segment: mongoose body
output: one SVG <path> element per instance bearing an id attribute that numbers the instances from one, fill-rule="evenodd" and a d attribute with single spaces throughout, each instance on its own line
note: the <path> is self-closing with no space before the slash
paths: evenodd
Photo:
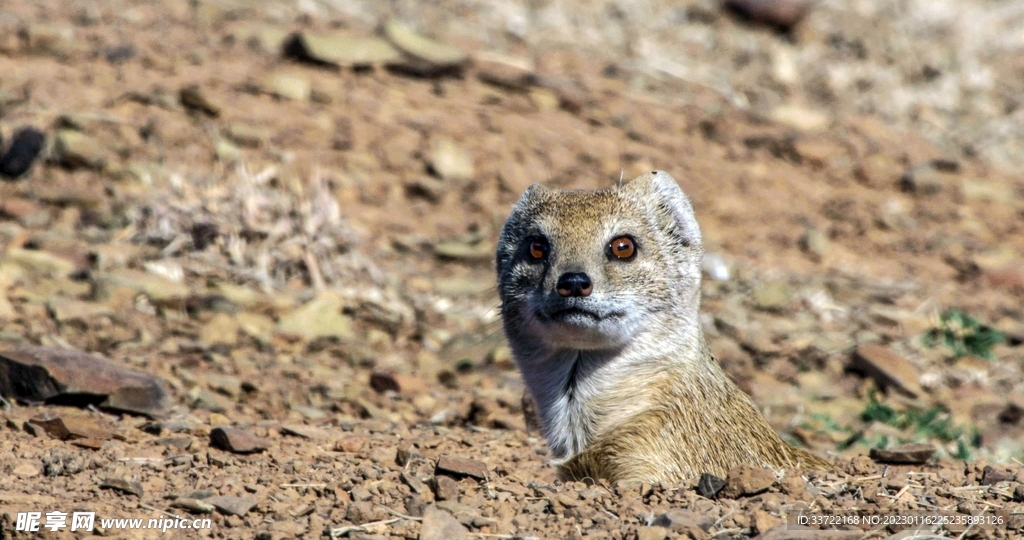
<path id="1" fill-rule="evenodd" d="M 670 174 L 654 170 L 622 185 L 594 191 L 550 189 L 538 184 L 529 187 L 513 209 L 501 233 L 497 254 L 498 285 L 504 329 L 516 362 L 537 405 L 541 427 L 561 475 L 567 479 L 602 478 L 634 484 L 683 481 L 707 472 L 723 476 L 735 465 L 746 464 L 776 468 L 830 468 L 829 462 L 783 442 L 744 393 L 729 379 L 708 348 L 699 320 L 702 238 L 690 202 Z"/>

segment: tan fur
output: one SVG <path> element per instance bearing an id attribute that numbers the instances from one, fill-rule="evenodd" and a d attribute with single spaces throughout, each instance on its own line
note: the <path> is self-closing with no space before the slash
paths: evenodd
<path id="1" fill-rule="evenodd" d="M 595 191 L 559 191 L 533 185 L 517 204 L 503 230 L 497 256 L 499 289 L 505 330 L 517 362 L 538 407 L 539 417 L 563 479 L 601 478 L 633 484 L 682 481 L 709 472 L 723 477 L 734 465 L 747 464 L 776 468 L 832 468 L 827 461 L 785 443 L 772 429 L 747 396 L 724 373 L 708 347 L 699 322 L 701 235 L 688 200 L 668 173 L 654 171 L 619 187 Z M 593 294 L 585 298 L 561 298 L 554 294 L 555 280 L 564 272 L 586 272 L 593 281 Z M 607 254 L 607 241 L 624 233 L 635 238 L 639 249 L 635 259 L 624 263 Z M 542 261 L 529 258 L 525 246 L 540 236 L 550 243 L 550 255 Z M 568 307 L 584 310 L 589 316 L 558 317 Z"/>

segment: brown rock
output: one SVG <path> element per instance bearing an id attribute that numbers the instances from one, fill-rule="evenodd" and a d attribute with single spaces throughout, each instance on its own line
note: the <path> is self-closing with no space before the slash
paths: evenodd
<path id="1" fill-rule="evenodd" d="M 395 373 L 376 371 L 371 374 L 370 379 L 370 386 L 376 391 L 380 393 L 391 391 L 400 393 L 406 395 L 420 394 L 426 392 L 427 387 L 422 378 L 406 374 Z"/>
<path id="2" fill-rule="evenodd" d="M 782 519 L 763 510 L 756 510 L 751 517 L 750 520 L 753 529 L 755 533 L 762 533 L 766 532 L 774 527 L 783 523 Z"/>
<path id="3" fill-rule="evenodd" d="M 457 520 L 450 514 L 440 509 L 433 505 L 424 509 L 419 538 L 419 540 L 466 540 L 469 536 L 468 530 Z"/>
<path id="4" fill-rule="evenodd" d="M 458 483 L 452 478 L 445 476 L 436 476 L 431 479 L 431 484 L 434 494 L 437 499 L 442 501 L 447 500 L 453 500 L 457 501 L 460 492 Z"/>
<path id="5" fill-rule="evenodd" d="M 486 480 L 487 476 L 487 465 L 480 461 L 473 459 L 455 457 L 447 455 L 441 455 L 438 461 L 435 470 L 435 474 L 446 474 L 453 475 L 457 477 L 467 476 L 482 480 Z"/>
<path id="6" fill-rule="evenodd" d="M 202 500 L 207 504 L 211 505 L 221 512 L 228 515 L 245 516 L 252 508 L 256 506 L 257 502 L 251 498 L 234 496 L 214 496 Z"/>
<path id="7" fill-rule="evenodd" d="M 935 447 L 929 444 L 908 444 L 885 450 L 881 449 L 871 449 L 869 452 L 869 457 L 878 462 L 887 463 L 910 464 L 921 464 L 927 462 L 935 453 Z"/>
<path id="8" fill-rule="evenodd" d="M 892 387 L 913 398 L 919 397 L 923 393 L 919 383 L 919 376 L 915 367 L 907 360 L 887 347 L 871 343 L 866 343 L 858 346 L 854 352 L 850 367 L 874 379 L 883 387 Z"/>
<path id="9" fill-rule="evenodd" d="M 538 82 L 537 76 L 531 70 L 510 61 L 493 60 L 475 61 L 479 81 L 509 90 L 518 91 L 525 91 Z"/>
<path id="10" fill-rule="evenodd" d="M 377 505 L 370 501 L 357 501 L 350 504 L 346 511 L 346 519 L 357 525 L 385 519 L 388 515 Z"/>
<path id="11" fill-rule="evenodd" d="M 774 473 L 768 469 L 746 465 L 739 465 L 729 471 L 727 483 L 719 495 L 726 498 L 736 498 L 742 496 L 749 496 L 758 494 L 767 490 L 774 484 L 776 479 Z"/>
<path id="12" fill-rule="evenodd" d="M 29 200 L 16 197 L 11 197 L 0 202 L 0 217 L 6 217 L 15 219 L 19 219 L 36 213 L 40 211 L 41 207 Z"/>
<path id="13" fill-rule="evenodd" d="M 112 438 L 111 432 L 101 427 L 92 420 L 86 417 L 67 417 L 57 416 L 49 411 L 28 421 L 30 423 L 40 427 L 53 438 L 61 440 L 91 439 L 103 441 Z"/>
<path id="14" fill-rule="evenodd" d="M 309 426 L 301 424 L 287 424 L 281 426 L 282 433 L 299 437 L 311 440 L 323 440 L 329 438 L 329 433 L 325 430 L 313 426 Z"/>
<path id="15" fill-rule="evenodd" d="M 672 509 L 655 518 L 651 524 L 655 526 L 662 527 L 674 533 L 677 533 L 684 537 L 699 538 L 708 536 L 707 531 L 714 522 L 710 519 L 691 510 L 679 509 Z"/>
<path id="16" fill-rule="evenodd" d="M 33 346 L 21 346 L 0 352 L 0 395 L 30 402 L 40 402 L 59 397 L 71 400 L 77 397 L 94 400 L 96 396 L 107 396 L 99 405 L 103 408 L 141 414 L 153 417 L 163 416 L 170 403 L 170 397 L 164 381 L 152 375 L 126 367 L 98 355 L 92 355 L 77 351 Z"/>
<path id="17" fill-rule="evenodd" d="M 668 535 L 668 530 L 663 527 L 657 526 L 642 526 L 638 528 L 636 539 L 639 540 L 664 540 Z"/>
<path id="18" fill-rule="evenodd" d="M 334 447 L 335 451 L 351 453 L 359 452 L 362 448 L 363 444 L 363 440 L 357 437 L 349 437 L 344 439 L 343 439 L 336 442 Z"/>
<path id="19" fill-rule="evenodd" d="M 236 453 L 244 454 L 261 452 L 270 446 L 270 441 L 254 435 L 248 432 L 238 428 L 228 427 L 217 427 L 210 431 L 210 441 L 212 446 Z"/>
<path id="20" fill-rule="evenodd" d="M 110 489 L 139 497 L 143 495 L 144 491 L 142 485 L 138 482 L 117 478 L 107 478 L 101 483 L 100 488 L 105 489 Z"/>
<path id="21" fill-rule="evenodd" d="M 983 485 L 993 485 L 1002 482 L 1009 481 L 1014 479 L 1014 475 L 1005 470 L 999 469 L 990 465 L 986 465 L 983 470 L 983 475 L 980 484 Z"/>
<path id="22" fill-rule="evenodd" d="M 201 112 L 212 117 L 217 117 L 220 115 L 221 107 L 210 100 L 197 83 L 183 87 L 179 92 L 179 98 L 181 105 L 187 108 Z"/>

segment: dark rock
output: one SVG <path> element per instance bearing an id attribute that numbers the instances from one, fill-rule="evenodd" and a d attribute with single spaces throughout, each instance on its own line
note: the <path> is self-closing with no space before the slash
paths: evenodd
<path id="1" fill-rule="evenodd" d="M 725 0 L 724 6 L 738 15 L 752 21 L 761 23 L 776 27 L 784 31 L 789 30 L 803 19 L 810 7 L 810 2 L 806 0 Z"/>
<path id="2" fill-rule="evenodd" d="M 220 106 L 212 102 L 201 89 L 199 85 L 194 84 L 182 88 L 179 93 L 179 98 L 181 105 L 187 108 L 201 112 L 212 117 L 219 117 L 221 109 Z"/>
<path id="3" fill-rule="evenodd" d="M 45 146 L 45 136 L 42 132 L 31 127 L 25 127 L 15 133 L 8 149 L 0 158 L 0 176 L 13 179 L 20 177 L 27 173 Z"/>
<path id="4" fill-rule="evenodd" d="M 478 460 L 442 455 L 438 461 L 435 470 L 435 474 L 447 474 L 459 477 L 467 476 L 482 480 L 487 479 L 487 468 L 486 464 Z"/>
<path id="5" fill-rule="evenodd" d="M 706 472 L 701 475 L 696 489 L 697 493 L 706 498 L 715 498 L 718 494 L 725 486 L 727 482 L 726 480 Z"/>
<path id="6" fill-rule="evenodd" d="M 236 453 L 244 454 L 262 452 L 270 445 L 270 441 L 254 435 L 248 432 L 238 428 L 228 427 L 217 427 L 210 431 L 210 441 L 212 446 Z"/>
<path id="7" fill-rule="evenodd" d="M 115 65 L 123 63 L 135 57 L 137 53 L 135 46 L 130 44 L 111 47 L 106 49 L 103 54 L 104 58 L 110 63 Z"/>
<path id="8" fill-rule="evenodd" d="M 164 380 L 147 373 L 128 368 L 101 356 L 70 350 L 31 346 L 20 346 L 0 352 L 0 395 L 28 402 L 58 402 L 84 405 L 94 404 L 104 408 L 156 417 L 163 416 L 170 404 L 170 397 Z"/>
<path id="9" fill-rule="evenodd" d="M 908 444 L 885 450 L 881 449 L 871 449 L 869 453 L 869 457 L 877 462 L 903 464 L 921 464 L 927 462 L 935 452 L 935 447 L 929 444 Z"/>
<path id="10" fill-rule="evenodd" d="M 993 485 L 1001 482 L 1013 480 L 1014 479 L 1014 475 L 1004 470 L 999 469 L 990 465 L 986 465 L 983 470 L 983 475 L 980 484 L 983 485 Z"/>
<path id="11" fill-rule="evenodd" d="M 142 485 L 138 482 L 130 481 L 125 479 L 113 478 L 106 478 L 99 487 L 105 489 L 112 489 L 124 493 L 141 497 L 144 492 Z"/>

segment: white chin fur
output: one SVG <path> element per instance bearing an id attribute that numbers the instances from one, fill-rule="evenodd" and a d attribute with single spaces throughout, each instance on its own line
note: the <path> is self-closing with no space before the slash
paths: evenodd
<path id="1" fill-rule="evenodd" d="M 584 325 L 562 322 L 541 323 L 537 329 L 544 343 L 553 348 L 560 349 L 593 350 L 599 350 L 622 347 L 630 341 L 632 335 L 625 321 L 602 321 Z"/>

